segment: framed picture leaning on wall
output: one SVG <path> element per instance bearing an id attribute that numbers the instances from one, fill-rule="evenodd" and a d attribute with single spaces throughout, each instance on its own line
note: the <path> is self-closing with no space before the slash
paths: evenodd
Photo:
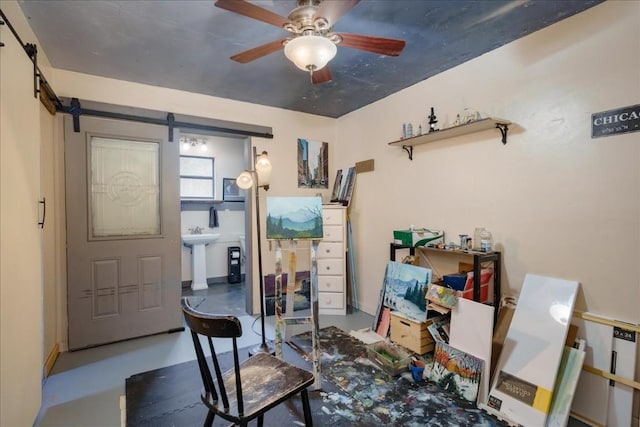
<path id="1" fill-rule="evenodd" d="M 239 188 L 236 183 L 236 178 L 223 178 L 223 201 L 236 202 L 244 201 L 245 198 L 244 191 Z"/>

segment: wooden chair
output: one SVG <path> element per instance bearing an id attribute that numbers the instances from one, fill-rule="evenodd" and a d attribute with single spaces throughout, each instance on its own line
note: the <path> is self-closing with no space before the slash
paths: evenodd
<path id="1" fill-rule="evenodd" d="M 264 413 L 300 392 L 306 426 L 312 426 L 312 420 L 307 389 L 315 379 L 311 372 L 294 366 L 269 354 L 262 353 L 253 356 L 240 364 L 236 339 L 242 335 L 241 323 L 237 317 L 230 315 L 215 315 L 199 312 L 190 306 L 187 298 L 183 297 L 181 301 L 186 322 L 191 331 L 198 363 L 204 387 L 200 397 L 209 410 L 204 426 L 211 427 L 216 415 L 237 425 L 247 426 L 248 422 L 257 418 L 258 426 L 262 426 Z M 214 338 L 217 343 L 220 338 L 232 339 L 234 368 L 222 373 L 214 345 Z M 206 337 L 211 355 L 211 361 L 207 359 L 199 336 Z M 215 373 L 215 382 L 211 373 L 211 364 Z"/>

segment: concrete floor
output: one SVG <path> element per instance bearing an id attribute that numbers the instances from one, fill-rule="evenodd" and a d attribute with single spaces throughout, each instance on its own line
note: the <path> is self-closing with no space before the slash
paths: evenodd
<path id="1" fill-rule="evenodd" d="M 78 351 L 61 353 L 51 373 L 43 385 L 43 403 L 38 417 L 34 423 L 34 427 L 121 427 L 120 397 L 125 395 L 125 380 L 131 375 L 196 359 L 189 331 L 151 336 Z M 192 303 L 202 311 L 237 315 L 243 324 L 243 335 L 238 342 L 239 348 L 259 345 L 261 341 L 259 316 L 249 316 L 245 310 L 245 283 L 233 284 L 222 283 L 209 286 L 208 290 L 192 291 L 188 288 L 183 290 L 183 296 L 192 297 Z M 372 315 L 357 311 L 346 316 L 320 316 L 320 327 L 335 326 L 347 331 L 371 327 Z M 267 316 L 265 324 L 265 334 L 270 341 L 274 338 L 274 316 Z M 309 329 L 307 325 L 299 325 L 299 333 Z M 228 348 L 220 351 L 231 350 L 230 343 Z"/>

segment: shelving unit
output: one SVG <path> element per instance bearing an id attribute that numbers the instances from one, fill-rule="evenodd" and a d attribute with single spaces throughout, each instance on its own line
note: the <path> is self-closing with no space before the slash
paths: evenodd
<path id="1" fill-rule="evenodd" d="M 493 262 L 494 269 L 493 278 L 493 304 L 495 309 L 494 314 L 494 326 L 497 322 L 498 311 L 501 295 L 501 253 L 497 251 L 489 252 L 483 252 L 467 250 L 451 250 L 426 247 L 415 247 L 390 243 L 390 261 L 396 261 L 396 251 L 400 249 L 408 249 L 411 255 L 415 255 L 416 248 L 422 251 L 426 254 L 430 252 L 447 255 L 454 255 L 473 258 L 474 285 L 473 296 L 473 301 L 480 301 L 481 281 L 481 272 L 482 264 L 486 262 Z"/>
<path id="2" fill-rule="evenodd" d="M 416 136 L 388 143 L 388 145 L 402 147 L 408 154 L 411 161 L 413 154 L 413 146 L 420 145 L 439 140 L 446 139 L 496 128 L 501 132 L 503 145 L 507 143 L 508 126 L 512 123 L 510 121 L 502 119 L 489 117 L 489 118 L 480 119 L 472 122 Z"/>

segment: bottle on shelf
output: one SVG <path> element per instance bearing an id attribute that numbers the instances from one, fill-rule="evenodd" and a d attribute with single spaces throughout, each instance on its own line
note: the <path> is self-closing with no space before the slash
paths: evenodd
<path id="1" fill-rule="evenodd" d="M 476 227 L 474 231 L 474 233 L 472 243 L 472 249 L 478 251 L 480 251 L 481 247 L 481 239 L 480 237 L 481 233 L 484 229 L 484 227 Z"/>

